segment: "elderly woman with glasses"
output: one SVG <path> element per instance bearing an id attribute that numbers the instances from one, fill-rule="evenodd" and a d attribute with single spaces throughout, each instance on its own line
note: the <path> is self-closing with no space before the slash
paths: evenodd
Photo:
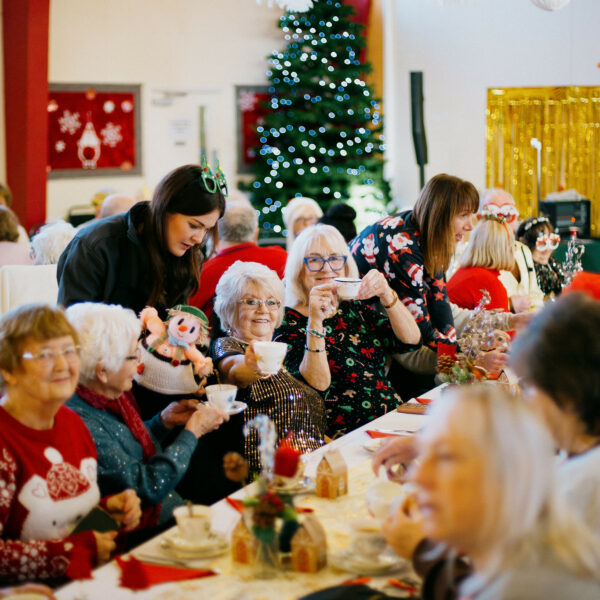
<path id="1" fill-rule="evenodd" d="M 0 402 L 0 579 L 5 582 L 85 576 L 91 563 L 107 561 L 115 545 L 116 532 L 101 533 L 89 531 L 73 534 L 75 527 L 99 502 L 101 497 L 96 478 L 97 456 L 94 442 L 80 417 L 63 405 L 72 396 L 78 380 L 80 363 L 77 333 L 66 319 L 62 310 L 39 304 L 20 306 L 5 314 L 0 321 L 0 381 L 4 394 Z M 140 518 L 139 497 L 131 489 L 103 499 L 101 504 L 127 531 L 136 528 Z"/>
<path id="2" fill-rule="evenodd" d="M 338 302 L 336 277 L 358 278 L 357 267 L 341 234 L 333 226 L 318 224 L 302 231 L 292 246 L 286 266 L 285 319 L 277 331 L 279 341 L 286 341 L 291 347 L 286 359 L 286 365 L 292 374 L 303 377 L 310 385 L 322 390 L 328 389 L 325 398 L 327 413 L 327 436 L 346 433 L 395 408 L 402 403 L 401 397 L 393 388 L 386 375 L 386 360 L 391 353 L 409 352 L 420 345 L 420 332 L 415 320 L 389 285 L 384 275 L 375 269 L 368 272 L 361 281 L 356 300 Z M 371 298 L 379 299 L 385 312 L 381 312 L 364 301 Z"/>
<path id="3" fill-rule="evenodd" d="M 191 400 L 175 401 L 148 421 L 142 421 L 131 388 L 138 363 L 137 342 L 142 324 L 132 311 L 119 306 L 96 303 L 80 303 L 70 306 L 66 311 L 67 317 L 76 330 L 81 344 L 81 364 L 80 384 L 67 405 L 80 415 L 92 435 L 98 451 L 98 480 L 102 493 L 110 493 L 126 486 L 135 489 L 142 501 L 144 528 L 170 521 L 174 508 L 183 503 L 183 499 L 174 489 L 185 473 L 201 436 L 219 427 L 229 416 L 217 409 Z M 184 426 L 168 445 L 164 442 L 175 426 Z"/>
<path id="4" fill-rule="evenodd" d="M 223 382 L 239 386 L 237 399 L 246 402 L 248 406 L 244 413 L 244 420 L 248 421 L 258 414 L 266 414 L 274 421 L 279 439 L 292 435 L 293 444 L 304 453 L 313 450 L 323 445 L 324 421 L 324 411 L 322 399 L 317 391 L 291 375 L 284 368 L 274 375 L 262 373 L 254 350 L 254 343 L 258 341 L 271 341 L 276 327 L 281 323 L 283 316 L 283 284 L 275 272 L 262 264 L 236 261 L 222 276 L 216 288 L 215 311 L 229 335 L 216 341 L 213 350 L 213 357 Z M 256 432 L 251 432 L 245 443 L 246 455 L 253 470 L 259 470 L 259 461 Z M 317 385 L 317 389 L 327 388 L 329 373 L 326 363 L 313 363 L 315 380 L 324 384 Z"/>

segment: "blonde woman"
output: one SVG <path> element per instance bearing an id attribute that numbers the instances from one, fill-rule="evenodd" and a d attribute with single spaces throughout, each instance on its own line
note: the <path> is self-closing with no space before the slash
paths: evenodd
<path id="1" fill-rule="evenodd" d="M 285 226 L 287 230 L 286 247 L 288 252 L 299 233 L 308 226 L 316 224 L 319 219 L 323 216 L 322 210 L 316 201 L 307 197 L 296 197 L 291 199 L 288 203 L 282 210 L 282 214 Z"/>
<path id="2" fill-rule="evenodd" d="M 388 378 L 386 364 L 389 354 L 410 352 L 420 345 L 420 331 L 408 309 L 402 304 L 382 273 L 375 269 L 370 270 L 362 279 L 356 300 L 338 302 L 336 277 L 357 278 L 357 268 L 341 233 L 330 225 L 318 224 L 304 230 L 297 238 L 288 256 L 285 274 L 285 314 L 283 323 L 276 332 L 278 340 L 287 342 L 290 347 L 285 363 L 292 374 L 303 378 L 316 389 L 325 390 L 325 403 L 327 410 L 327 435 L 331 437 L 350 431 L 395 408 L 402 403 L 401 397 Z M 373 298 L 382 302 L 382 313 L 365 301 Z"/>
<path id="3" fill-rule="evenodd" d="M 491 215 L 479 221 L 472 233 L 468 244 L 460 259 L 460 267 L 448 281 L 447 288 L 449 300 L 461 308 L 474 309 L 480 301 L 483 295 L 483 290 L 487 290 L 490 296 L 490 303 L 486 306 L 487 310 L 498 309 L 505 312 L 509 312 L 509 300 L 507 292 L 500 279 L 500 270 L 509 270 L 514 262 L 513 248 L 514 244 L 514 236 L 511 230 L 502 218 Z"/>
<path id="4" fill-rule="evenodd" d="M 398 553 L 413 560 L 416 568 L 425 578 L 422 598 L 426 599 L 463 597 L 478 600 L 572 598 L 591 600 L 600 597 L 600 543 L 574 514 L 556 490 L 556 461 L 553 441 L 547 429 L 531 408 L 519 398 L 504 395 L 498 388 L 485 385 L 454 387 L 432 409 L 428 423 L 418 440 L 419 463 L 413 467 L 409 475 L 416 488 L 417 513 L 414 509 L 409 516 L 401 508 L 384 524 L 384 536 Z M 427 543 L 424 537 L 451 552 L 463 552 L 470 558 L 471 573 L 455 590 L 451 587 L 458 582 L 451 575 L 451 569 L 444 569 L 437 554 L 437 567 L 432 566 L 433 552 L 426 553 Z"/>

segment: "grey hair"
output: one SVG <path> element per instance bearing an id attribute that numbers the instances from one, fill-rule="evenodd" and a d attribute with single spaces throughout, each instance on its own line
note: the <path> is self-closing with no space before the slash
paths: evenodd
<path id="1" fill-rule="evenodd" d="M 216 287 L 214 309 L 220 320 L 224 330 L 231 330 L 236 324 L 238 313 L 238 304 L 246 291 L 249 284 L 253 284 L 258 287 L 263 288 L 281 303 L 275 324 L 275 328 L 279 326 L 283 320 L 284 310 L 283 302 L 284 290 L 283 283 L 275 271 L 260 263 L 236 261 L 225 272 L 221 277 Z"/>
<path id="2" fill-rule="evenodd" d="M 301 231 L 290 248 L 285 269 L 285 305 L 291 307 L 308 305 L 308 291 L 304 287 L 301 276 L 304 266 L 303 259 L 315 243 L 323 242 L 330 246 L 334 252 L 347 257 L 344 273 L 340 272 L 340 277 L 359 278 L 357 266 L 341 233 L 333 226 L 322 224 L 317 224 L 308 227 Z"/>
<path id="3" fill-rule="evenodd" d="M 60 257 L 67 245 L 71 242 L 77 231 L 71 224 L 62 220 L 58 220 L 54 223 L 44 225 L 32 239 L 31 244 L 33 255 L 35 265 L 40 265 L 57 264 Z"/>
<path id="4" fill-rule="evenodd" d="M 491 551 L 488 568 L 477 576 L 488 580 L 517 564 L 525 564 L 539 553 L 541 548 L 547 548 L 565 568 L 580 577 L 600 580 L 600 543 L 593 534 L 573 513 L 557 490 L 556 463 L 553 439 L 538 415 L 520 398 L 508 395 L 495 386 L 478 384 L 449 388 L 443 400 L 432 405 L 429 427 L 438 423 L 445 429 L 453 427 L 472 440 L 479 449 L 486 462 L 485 474 L 480 487 L 480 500 L 486 507 L 486 515 L 479 529 L 480 543 Z"/>
<path id="5" fill-rule="evenodd" d="M 129 353 L 129 347 L 132 339 L 138 337 L 141 331 L 141 323 L 133 311 L 114 304 L 109 305 L 100 303 L 85 302 L 75 304 L 68 307 L 65 312 L 67 318 L 76 330 L 79 337 L 81 352 L 80 382 L 85 385 L 93 382 L 97 379 L 96 374 L 96 368 L 99 364 L 110 373 L 117 372 L 122 366 L 126 357 Z"/>
<path id="6" fill-rule="evenodd" d="M 258 228 L 258 216 L 255 210 L 249 202 L 245 201 L 232 201 L 228 200 L 226 203 L 225 211 L 222 217 L 218 222 L 218 233 L 220 239 L 227 242 L 240 243 L 253 241 Z"/>
<path id="7" fill-rule="evenodd" d="M 287 205 L 282 208 L 282 216 L 286 228 L 288 232 L 287 235 L 286 244 L 288 251 L 291 247 L 295 239 L 294 228 L 295 221 L 302 217 L 314 216 L 318 219 L 323 216 L 323 212 L 317 202 L 311 198 L 305 197 L 295 197 L 289 201 Z"/>

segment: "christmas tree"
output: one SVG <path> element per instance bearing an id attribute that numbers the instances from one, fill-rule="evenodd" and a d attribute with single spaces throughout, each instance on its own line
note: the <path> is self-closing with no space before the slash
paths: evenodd
<path id="1" fill-rule="evenodd" d="M 251 185 L 254 206 L 260 213 L 261 235 L 266 236 L 285 235 L 280 209 L 294 196 L 307 196 L 316 200 L 324 210 L 331 204 L 347 200 L 358 212 L 384 210 L 389 198 L 389 185 L 383 178 L 383 128 L 379 102 L 362 77 L 371 70 L 369 63 L 360 62 L 361 52 L 365 46 L 363 26 L 352 21 L 353 7 L 337 0 L 315 0 L 312 8 L 305 12 L 288 12 L 280 18 L 279 24 L 287 44 L 284 50 L 270 54 L 268 71 L 270 100 L 267 104 L 269 111 L 257 128 L 260 139 L 254 170 L 255 178 Z"/>

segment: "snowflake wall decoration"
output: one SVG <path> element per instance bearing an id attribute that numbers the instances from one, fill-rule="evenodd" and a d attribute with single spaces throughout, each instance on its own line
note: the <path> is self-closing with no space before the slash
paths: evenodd
<path id="1" fill-rule="evenodd" d="M 115 125 L 111 122 L 108 122 L 105 127 L 101 130 L 102 142 L 105 145 L 113 148 L 122 141 L 121 129 L 121 125 Z"/>
<path id="2" fill-rule="evenodd" d="M 74 135 L 81 126 L 80 118 L 80 114 L 77 112 L 72 113 L 68 110 L 64 110 L 62 116 L 58 120 L 60 127 L 61 134 L 67 132 L 71 135 Z"/>

